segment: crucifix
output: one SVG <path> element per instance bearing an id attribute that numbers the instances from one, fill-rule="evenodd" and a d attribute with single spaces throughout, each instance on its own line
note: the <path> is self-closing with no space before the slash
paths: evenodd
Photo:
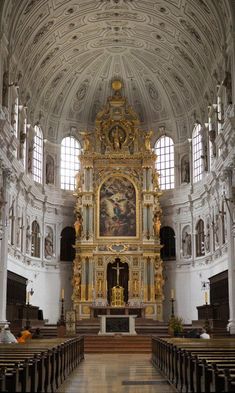
<path id="1" fill-rule="evenodd" d="M 120 267 L 119 264 L 119 260 L 117 263 L 117 267 L 113 267 L 111 268 L 117 270 L 117 286 L 119 286 L 119 280 L 120 270 L 123 269 L 124 269 L 124 267 Z"/>

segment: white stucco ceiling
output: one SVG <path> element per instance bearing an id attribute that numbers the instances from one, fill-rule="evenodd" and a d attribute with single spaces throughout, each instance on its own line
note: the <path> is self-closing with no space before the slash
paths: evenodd
<path id="1" fill-rule="evenodd" d="M 97 111 L 105 104 L 107 96 L 111 95 L 111 81 L 117 77 L 123 81 L 123 93 L 140 116 L 143 126 L 156 129 L 163 125 L 179 139 L 185 136 L 191 117 L 203 116 L 203 107 L 213 94 L 215 86 L 215 78 L 219 78 L 218 59 L 223 58 L 226 47 L 226 38 L 231 27 L 227 0 L 5 0 L 2 12 L 2 28 L 9 42 L 10 56 L 14 57 L 16 65 L 13 71 L 20 86 L 21 97 L 30 110 L 29 114 L 35 122 L 39 116 L 49 137 L 55 138 L 68 127 L 92 128 Z"/>

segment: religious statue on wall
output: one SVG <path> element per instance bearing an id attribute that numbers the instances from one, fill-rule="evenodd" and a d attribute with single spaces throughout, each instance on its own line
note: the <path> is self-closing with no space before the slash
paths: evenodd
<path id="1" fill-rule="evenodd" d="M 190 169 L 189 160 L 188 156 L 184 156 L 181 161 L 181 182 L 184 183 L 189 183 L 190 181 Z"/>
<path id="2" fill-rule="evenodd" d="M 84 131 L 80 131 L 79 134 L 82 135 L 83 139 L 83 148 L 84 152 L 89 152 L 91 149 L 91 140 L 90 138 L 92 133 L 90 132 Z"/>
<path id="3" fill-rule="evenodd" d="M 150 131 L 146 133 L 144 137 L 144 140 L 145 148 L 147 151 L 151 151 L 151 138 L 153 133 L 154 132 Z"/>
<path id="4" fill-rule="evenodd" d="M 126 138 L 126 134 L 124 130 L 120 127 L 116 126 L 110 130 L 109 134 L 109 138 L 113 145 L 113 149 L 116 151 L 121 149 L 123 144 L 124 143 Z"/>
<path id="5" fill-rule="evenodd" d="M 33 158 L 34 142 L 33 138 L 29 140 L 28 149 L 28 156 L 27 169 L 28 173 L 32 173 Z"/>
<path id="6" fill-rule="evenodd" d="M 210 224 L 208 220 L 206 226 L 205 242 L 205 249 L 206 253 L 210 252 Z"/>
<path id="7" fill-rule="evenodd" d="M 185 227 L 183 231 L 182 242 L 182 246 L 183 256 L 186 258 L 190 258 L 192 254 L 192 248 L 191 237 L 191 233 L 189 233 L 189 227 Z"/>
<path id="8" fill-rule="evenodd" d="M 76 237 L 77 238 L 81 237 L 82 229 L 82 217 L 80 212 L 77 212 L 76 215 L 76 220 L 74 224 L 75 231 Z"/>
<path id="9" fill-rule="evenodd" d="M 215 215 L 214 228 L 214 234 L 215 244 L 218 248 L 219 244 L 219 214 L 217 214 Z"/>
<path id="10" fill-rule="evenodd" d="M 46 184 L 54 184 L 54 160 L 52 156 L 51 155 L 47 155 L 46 158 Z"/>
<path id="11" fill-rule="evenodd" d="M 73 276 L 72 280 L 73 290 L 72 300 L 75 301 L 76 301 L 80 300 L 81 296 L 81 260 L 79 256 L 77 256 L 74 261 L 73 264 Z"/>
<path id="12" fill-rule="evenodd" d="M 156 211 L 154 215 L 153 221 L 153 225 L 154 231 L 155 236 L 159 237 L 160 235 L 161 222 L 160 219 L 160 211 Z"/>
<path id="13" fill-rule="evenodd" d="M 53 256 L 53 243 L 52 234 L 50 230 L 45 238 L 44 254 L 46 259 L 51 259 Z"/>

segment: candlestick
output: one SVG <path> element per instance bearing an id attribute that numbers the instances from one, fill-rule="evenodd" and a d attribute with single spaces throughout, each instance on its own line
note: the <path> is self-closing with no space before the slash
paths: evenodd
<path id="1" fill-rule="evenodd" d="M 61 300 L 64 300 L 64 288 L 62 288 L 61 293 Z"/>
<path id="2" fill-rule="evenodd" d="M 175 299 L 173 298 L 171 298 L 170 302 L 171 300 L 171 317 L 174 317 L 174 305 Z"/>
<path id="3" fill-rule="evenodd" d="M 173 299 L 174 301 L 175 297 L 174 289 L 171 289 L 171 299 Z"/>
<path id="4" fill-rule="evenodd" d="M 208 304 L 208 294 L 209 293 L 205 292 L 205 304 Z"/>
<path id="5" fill-rule="evenodd" d="M 30 302 L 30 294 L 29 290 L 26 294 L 26 304 L 29 304 Z"/>

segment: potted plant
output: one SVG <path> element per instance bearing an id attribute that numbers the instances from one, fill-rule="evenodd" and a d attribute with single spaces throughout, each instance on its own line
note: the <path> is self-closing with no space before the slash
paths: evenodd
<path id="1" fill-rule="evenodd" d="M 183 331 L 183 319 L 180 317 L 175 316 L 171 316 L 170 320 L 169 321 L 169 334 L 175 336 L 175 337 L 180 336 L 182 335 Z"/>

